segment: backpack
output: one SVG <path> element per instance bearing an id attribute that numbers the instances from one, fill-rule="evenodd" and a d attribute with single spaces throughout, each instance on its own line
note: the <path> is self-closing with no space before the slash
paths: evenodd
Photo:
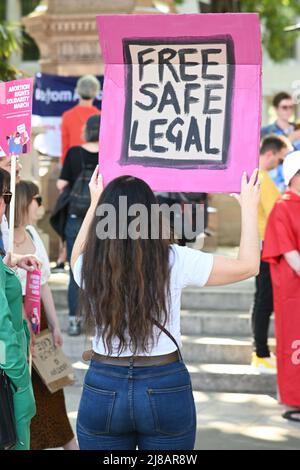
<path id="1" fill-rule="evenodd" d="M 82 157 L 82 169 L 71 190 L 70 195 L 69 210 L 69 214 L 73 214 L 79 217 L 84 218 L 88 209 L 90 205 L 91 200 L 90 196 L 89 183 L 97 164 L 97 162 L 93 165 L 86 165 Z"/>
<path id="2" fill-rule="evenodd" d="M 70 194 L 71 190 L 68 184 L 59 196 L 54 209 L 50 217 L 50 224 L 64 242 L 65 238 L 65 227 L 69 211 Z"/>

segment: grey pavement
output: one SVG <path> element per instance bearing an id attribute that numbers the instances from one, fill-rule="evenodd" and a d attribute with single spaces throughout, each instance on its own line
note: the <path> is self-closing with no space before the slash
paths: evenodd
<path id="1" fill-rule="evenodd" d="M 249 366 L 251 350 L 248 310 L 253 297 L 253 279 L 230 286 L 198 290 L 188 289 L 182 295 L 182 322 L 184 338 L 184 355 L 191 361 L 188 365 L 195 388 L 194 394 L 197 410 L 197 431 L 196 450 L 300 450 L 300 424 L 288 422 L 281 417 L 284 408 L 278 404 L 275 394 L 276 386 L 275 377 L 255 375 Z M 81 392 L 81 385 L 86 367 L 80 359 L 82 351 L 90 348 L 89 341 L 83 337 L 69 338 L 64 332 L 65 352 L 71 359 L 77 378 L 76 384 L 65 389 L 68 414 L 74 430 Z M 66 331 L 67 322 L 66 299 L 66 286 L 68 277 L 66 273 L 51 276 L 51 284 L 63 330 Z M 233 256 L 238 252 L 235 248 L 221 248 L 217 253 Z M 270 333 L 273 334 L 273 324 Z M 208 364 L 203 364 L 205 358 Z"/>
<path id="2" fill-rule="evenodd" d="M 195 450 L 300 450 L 300 424 L 288 422 L 281 417 L 284 408 L 279 406 L 276 399 L 267 395 L 194 392 L 197 411 L 197 436 Z M 81 393 L 81 386 L 75 385 L 65 389 L 68 415 L 74 430 Z"/>

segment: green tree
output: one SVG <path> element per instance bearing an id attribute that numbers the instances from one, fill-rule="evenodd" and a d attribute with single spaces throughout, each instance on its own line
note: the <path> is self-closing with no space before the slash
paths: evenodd
<path id="1" fill-rule="evenodd" d="M 202 12 L 224 13 L 227 12 L 257 12 L 260 16 L 262 27 L 262 41 L 271 58 L 275 61 L 279 62 L 290 56 L 296 37 L 297 32 L 285 32 L 284 28 L 291 25 L 295 22 L 295 18 L 300 15 L 300 0 L 211 0 L 210 4 L 200 1 L 200 7 Z"/>
<path id="2" fill-rule="evenodd" d="M 12 53 L 22 51 L 23 60 L 37 60 L 39 56 L 38 48 L 32 39 L 25 33 L 24 28 L 21 28 L 21 35 L 19 31 L 21 25 L 17 24 L 12 24 L 5 21 L 6 15 L 6 1 L 0 0 L 0 80 L 5 81 L 12 80 L 22 75 L 22 72 L 16 68 L 16 67 L 9 63 L 9 58 Z M 40 2 L 39 0 L 22 0 L 21 4 L 22 8 L 22 17 L 33 11 L 34 9 Z"/>
<path id="3" fill-rule="evenodd" d="M 262 23 L 262 33 L 263 43 L 269 54 L 273 60 L 278 62 L 284 60 L 288 56 L 294 45 L 297 34 L 297 32 L 284 32 L 285 27 L 290 26 L 295 23 L 295 18 L 300 15 L 300 0 L 266 0 L 262 1 L 254 0 L 241 0 L 241 11 L 246 11 L 251 12 L 255 11 L 259 13 Z"/>
<path id="4" fill-rule="evenodd" d="M 18 38 L 17 40 L 16 28 L 15 26 L 6 22 L 1 22 L 0 25 L 0 81 L 7 81 L 16 79 L 20 72 L 16 67 L 9 63 L 9 57 L 13 52 L 17 52 L 20 48 L 20 44 Z"/>

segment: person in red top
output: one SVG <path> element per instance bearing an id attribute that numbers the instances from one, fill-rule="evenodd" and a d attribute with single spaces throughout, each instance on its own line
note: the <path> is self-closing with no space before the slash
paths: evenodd
<path id="1" fill-rule="evenodd" d="M 270 263 L 274 300 L 277 352 L 278 383 L 280 402 L 293 408 L 283 414 L 284 418 L 300 422 L 300 150 L 289 153 L 283 164 L 283 172 L 287 189 L 285 193 L 276 203 L 268 221 L 263 251 L 263 260 Z"/>
<path id="2" fill-rule="evenodd" d="M 83 130 L 88 119 L 93 115 L 100 114 L 100 110 L 93 105 L 93 101 L 98 94 L 100 89 L 100 84 L 96 77 L 92 75 L 85 75 L 79 79 L 76 85 L 76 91 L 80 98 L 79 103 L 74 107 L 63 113 L 62 117 L 61 132 L 61 155 L 60 162 L 62 167 L 69 148 L 75 146 L 80 146 L 86 143 Z M 56 267 L 52 268 L 52 272 L 59 272 L 64 269 L 66 258 L 66 246 L 61 241 L 60 246 L 58 260 L 57 259 Z"/>
<path id="3" fill-rule="evenodd" d="M 76 86 L 76 90 L 81 99 L 78 104 L 69 110 L 63 113 L 62 118 L 61 130 L 62 142 L 61 164 L 63 164 L 66 154 L 70 147 L 79 146 L 85 143 L 83 135 L 83 129 L 89 117 L 96 114 L 100 114 L 100 110 L 93 105 L 93 101 L 99 92 L 100 88 L 100 84 L 96 77 L 92 75 L 85 75 L 79 79 Z"/>

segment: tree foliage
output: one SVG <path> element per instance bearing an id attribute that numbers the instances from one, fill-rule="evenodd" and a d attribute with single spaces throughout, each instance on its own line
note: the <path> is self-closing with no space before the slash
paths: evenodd
<path id="1" fill-rule="evenodd" d="M 16 67 L 9 63 L 9 58 L 12 53 L 17 52 L 20 48 L 20 44 L 16 32 L 16 26 L 12 24 L 5 22 L 1 22 L 0 25 L 0 81 L 7 81 L 16 79 L 20 72 Z"/>
<path id="2" fill-rule="evenodd" d="M 297 22 L 297 19 L 300 15 L 300 0 L 211 0 L 210 3 L 199 1 L 201 12 L 225 13 L 228 12 L 255 12 L 259 13 L 262 26 L 262 40 L 264 45 L 270 56 L 274 61 L 278 62 L 283 60 L 290 56 L 296 39 L 297 32 L 285 32 L 284 28 L 292 25 Z"/>
<path id="3" fill-rule="evenodd" d="M 273 61 L 281 61 L 289 56 L 295 42 L 298 32 L 285 32 L 283 28 L 293 25 L 297 20 L 300 15 L 300 0 L 243 0 L 240 2 L 241 6 L 241 11 L 246 12 L 258 12 L 262 22 L 262 33 L 263 43 Z"/>

